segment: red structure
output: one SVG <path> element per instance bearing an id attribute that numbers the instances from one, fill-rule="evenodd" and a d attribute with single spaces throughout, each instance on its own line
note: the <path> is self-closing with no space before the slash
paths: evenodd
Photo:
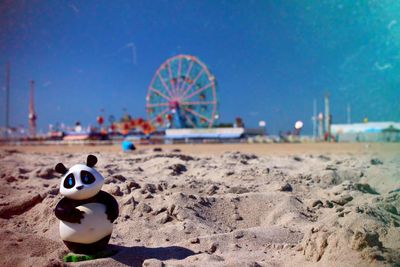
<path id="1" fill-rule="evenodd" d="M 101 127 L 104 122 L 104 118 L 102 116 L 98 116 L 97 119 L 97 121 L 100 126 Z"/>
<path id="2" fill-rule="evenodd" d="M 37 117 L 34 106 L 34 87 L 35 83 L 32 79 L 30 82 L 30 98 L 29 111 L 29 115 L 30 135 L 31 137 L 35 137 L 36 135 L 36 123 Z"/>
<path id="3" fill-rule="evenodd" d="M 11 63 L 7 62 L 6 67 L 6 103 L 5 108 L 6 106 L 5 115 L 5 120 L 6 134 L 10 126 L 9 123 L 9 116 L 10 104 L 9 106 L 10 100 L 9 101 L 10 91 L 10 64 Z"/>

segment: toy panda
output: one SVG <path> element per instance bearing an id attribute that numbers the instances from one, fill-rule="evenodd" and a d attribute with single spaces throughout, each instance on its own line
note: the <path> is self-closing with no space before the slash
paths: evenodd
<path id="1" fill-rule="evenodd" d="M 55 215 L 60 221 L 59 229 L 61 238 L 70 251 L 81 254 L 94 254 L 105 249 L 111 236 L 113 226 L 112 223 L 118 217 L 119 211 L 118 204 L 114 197 L 107 193 L 101 190 L 104 183 L 104 177 L 92 167 L 97 163 L 97 158 L 92 155 L 88 155 L 86 165 L 78 164 L 68 169 L 61 163 L 58 163 L 55 168 L 57 172 L 63 174 L 60 187 L 60 193 L 65 197 L 60 200 L 55 209 Z"/>

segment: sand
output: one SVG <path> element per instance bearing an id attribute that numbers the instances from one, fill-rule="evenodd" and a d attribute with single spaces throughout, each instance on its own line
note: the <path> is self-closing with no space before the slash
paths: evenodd
<path id="1" fill-rule="evenodd" d="M 52 169 L 59 162 L 63 162 L 67 167 L 84 162 L 88 153 L 96 154 L 99 161 L 96 167 L 107 179 L 102 189 L 114 195 L 120 205 L 120 215 L 114 225 L 110 248 L 119 251 L 113 257 L 65 265 L 72 266 L 387 266 L 400 265 L 400 146 L 396 144 L 330 144 L 210 145 L 192 145 L 156 146 L 139 146 L 137 152 L 121 153 L 118 146 L 96 147 L 70 146 L 0 147 L 0 177 L 2 184 L 0 188 L 0 266 L 63 266 L 62 257 L 67 251 L 59 236 L 58 221 L 53 212 L 54 207 L 62 197 L 58 192 L 60 177 Z"/>

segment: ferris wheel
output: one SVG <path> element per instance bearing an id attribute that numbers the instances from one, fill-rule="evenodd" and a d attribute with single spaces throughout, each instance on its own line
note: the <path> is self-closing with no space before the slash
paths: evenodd
<path id="1" fill-rule="evenodd" d="M 159 127 L 171 128 L 201 128 L 212 127 L 216 119 L 218 119 L 217 108 L 217 87 L 215 78 L 204 63 L 194 56 L 186 55 L 177 55 L 167 60 L 159 67 L 154 76 L 148 89 L 146 100 L 146 106 L 148 118 L 150 123 Z"/>

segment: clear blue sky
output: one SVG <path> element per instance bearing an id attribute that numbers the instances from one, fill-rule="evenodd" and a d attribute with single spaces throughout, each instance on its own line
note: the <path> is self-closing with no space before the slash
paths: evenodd
<path id="1" fill-rule="evenodd" d="M 192 54 L 205 62 L 217 78 L 220 121 L 231 122 L 240 115 L 248 126 L 256 126 L 259 120 L 266 120 L 268 130 L 273 133 L 292 128 L 295 120 L 305 121 L 305 133 L 311 133 L 312 99 L 318 99 L 318 110 L 322 110 L 324 92 L 331 93 L 333 119 L 335 123 L 346 122 L 346 104 L 352 104 L 352 121 L 361 121 L 365 115 L 372 121 L 400 120 L 400 1 L 394 1 L 89 1 L 18 1 L 2 0 L 0 4 L 0 57 L 1 113 L 0 124 L 4 125 L 4 104 L 5 65 L 8 60 L 11 64 L 11 121 L 13 125 L 28 125 L 29 80 L 36 80 L 36 106 L 39 128 L 46 129 L 49 123 L 63 122 L 69 124 L 79 120 L 84 124 L 94 123 L 102 107 L 107 113 L 120 117 L 125 107 L 134 117 L 145 116 L 145 95 L 153 74 L 164 60 L 178 54 Z M 132 53 L 132 43 L 136 48 L 136 59 Z"/>

